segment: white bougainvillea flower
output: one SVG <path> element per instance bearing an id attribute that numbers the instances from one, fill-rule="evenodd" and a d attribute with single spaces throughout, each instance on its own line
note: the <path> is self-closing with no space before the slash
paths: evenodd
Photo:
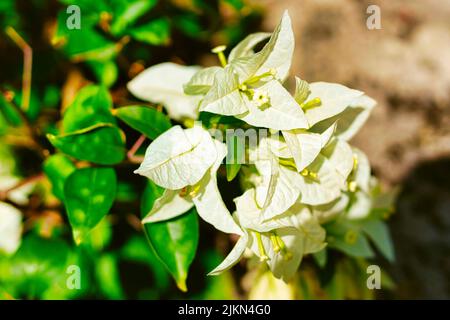
<path id="1" fill-rule="evenodd" d="M 183 84 L 189 81 L 196 72 L 200 70 L 200 67 L 194 66 L 184 66 L 173 63 L 162 63 L 153 66 L 143 71 L 131 81 L 127 85 L 128 89 L 132 94 L 140 99 L 161 104 L 165 107 L 170 117 L 176 120 L 180 120 L 184 118 L 196 119 L 198 115 L 198 105 L 202 96 L 194 95 L 186 95 L 183 90 Z"/>
<path id="2" fill-rule="evenodd" d="M 327 130 L 320 134 L 300 129 L 282 132 L 283 136 L 290 151 L 291 155 L 295 162 L 298 171 L 300 172 L 313 162 L 320 152 L 330 140 L 336 128 L 336 124 L 332 124 Z"/>
<path id="3" fill-rule="evenodd" d="M 195 73 L 188 82 L 183 85 L 184 93 L 188 95 L 203 95 L 207 93 L 211 88 L 213 84 L 216 77 L 216 74 L 221 75 L 223 72 L 223 68 L 215 66 L 212 67 L 204 68 Z"/>
<path id="4" fill-rule="evenodd" d="M 339 84 L 323 82 L 317 82 L 309 84 L 296 76 L 296 84 L 295 99 L 301 106 L 304 111 L 309 124 L 311 126 L 316 125 L 315 124 L 339 114 L 365 94 L 363 92 L 349 88 Z"/>
<path id="5" fill-rule="evenodd" d="M 17 209 L 9 204 L 0 201 L 0 253 L 10 255 L 14 253 L 18 248 L 20 246 L 22 234 L 22 213 Z"/>
<path id="6" fill-rule="evenodd" d="M 370 165 L 367 156 L 360 150 L 356 148 L 353 148 L 353 155 L 354 163 L 353 170 L 348 180 L 348 190 L 350 194 L 350 204 L 345 217 L 351 220 L 363 219 L 369 216 L 372 205 L 371 189 L 373 184 L 375 184 L 372 179 L 370 172 Z"/>
<path id="7" fill-rule="evenodd" d="M 376 101 L 366 95 L 357 98 L 342 112 L 332 117 L 318 123 L 314 126 L 314 130 L 321 132 L 330 126 L 330 124 L 337 122 L 336 130 L 334 134 L 341 139 L 348 141 L 357 133 L 367 120 L 371 112 L 376 105 Z"/>
<path id="8" fill-rule="evenodd" d="M 268 219 L 283 212 L 297 201 L 309 205 L 319 205 L 328 203 L 336 199 L 340 196 L 342 190 L 346 188 L 345 180 L 352 168 L 353 164 L 352 152 L 351 149 L 346 150 L 339 143 L 339 148 L 333 144 L 323 149 L 324 154 L 319 153 L 311 163 L 299 173 L 296 167 L 295 163 L 292 159 L 274 158 L 275 154 L 281 150 L 280 149 L 274 153 L 272 147 L 283 144 L 272 141 L 275 139 L 265 138 L 260 143 L 255 152 L 251 152 L 251 156 L 262 178 L 260 184 L 256 186 L 258 197 L 257 195 L 259 205 L 264 208 L 264 218 Z M 349 153 L 349 156 L 340 154 L 344 152 Z M 290 151 L 281 151 L 285 155 Z M 340 163 L 341 159 L 344 163 Z"/>
<path id="9" fill-rule="evenodd" d="M 213 165 L 217 158 L 217 152 L 215 144 L 208 131 L 198 126 L 188 129 L 182 129 L 181 126 L 175 126 L 162 134 L 150 144 L 145 154 L 144 160 L 140 166 L 135 172 L 147 177 L 160 186 L 167 189 L 176 190 L 191 185 L 195 185 L 205 174 L 208 169 Z"/>
<path id="10" fill-rule="evenodd" d="M 200 92 L 197 88 L 205 88 L 206 94 L 200 105 L 200 110 L 223 115 L 236 116 L 251 125 L 279 130 L 286 130 L 309 127 L 305 116 L 298 104 L 280 82 L 286 77 L 290 67 L 294 44 L 292 30 L 289 17 L 286 12 L 279 25 L 271 36 L 269 41 L 259 53 L 251 54 L 254 46 L 265 38 L 266 34 L 258 34 L 246 39 L 231 52 L 231 63 L 224 68 L 211 68 L 198 72 L 185 87 L 185 93 L 195 93 Z"/>
<path id="11" fill-rule="evenodd" d="M 330 142 L 321 152 L 322 155 L 325 156 L 337 173 L 340 179 L 340 183 L 342 188 L 346 189 L 346 181 L 348 177 L 352 171 L 354 166 L 354 161 L 353 151 L 349 144 L 345 141 L 338 138 L 333 138 Z"/>
<path id="12" fill-rule="evenodd" d="M 295 40 L 288 11 L 285 11 L 280 22 L 272 34 L 268 42 L 262 50 L 252 55 L 248 55 L 248 49 L 242 51 L 245 53 L 239 57 L 232 57 L 230 63 L 237 72 L 241 83 L 247 81 L 253 77 L 267 73 L 273 73 L 272 70 L 275 70 L 275 78 L 283 82 L 288 75 L 291 64 L 295 45 Z M 257 40 L 252 39 L 249 42 L 256 44 L 265 39 L 262 35 L 253 37 Z M 242 46 L 248 48 L 248 45 L 244 43 Z M 233 55 L 237 54 L 232 51 Z M 251 46 L 249 49 L 254 49 Z"/>
<path id="13" fill-rule="evenodd" d="M 236 115 L 236 117 L 255 127 L 263 127 L 278 130 L 286 130 L 308 128 L 309 126 L 304 113 L 297 102 L 292 97 L 287 90 L 283 87 L 279 81 L 275 80 L 271 80 L 258 88 L 258 94 L 252 96 L 252 101 L 246 95 L 243 98 L 249 111 L 243 114 Z"/>
<path id="14" fill-rule="evenodd" d="M 228 57 L 228 62 L 232 62 L 238 58 L 242 58 L 251 56 L 255 54 L 254 47 L 258 44 L 267 39 L 271 36 L 271 33 L 261 32 L 257 32 L 259 33 L 254 33 L 249 35 L 236 45 L 231 51 Z"/>
<path id="15" fill-rule="evenodd" d="M 166 189 L 161 197 L 156 200 L 152 209 L 143 220 L 143 223 L 148 223 L 171 219 L 184 213 L 195 205 L 198 213 L 202 219 L 211 224 L 217 229 L 223 232 L 241 234 L 241 230 L 234 221 L 230 213 L 224 204 L 217 186 L 216 173 L 227 152 L 226 146 L 211 137 L 208 131 L 198 126 L 184 130 L 179 126 L 175 126 L 161 135 L 148 147 L 143 163 L 135 172 L 145 176 Z"/>
<path id="16" fill-rule="evenodd" d="M 220 265 L 210 272 L 210 275 L 216 275 L 230 268 L 240 260 L 246 248 L 251 250 L 254 254 L 267 263 L 275 277 L 280 278 L 287 282 L 292 278 L 299 266 L 304 255 L 322 250 L 325 245 L 325 232 L 316 219 L 307 207 L 299 204 L 295 205 L 279 217 L 265 222 L 257 222 L 257 208 L 254 189 L 249 189 L 240 199 L 236 199 L 237 207 L 236 218 L 241 224 L 245 233 L 238 241 L 233 249 L 230 253 Z"/>
<path id="17" fill-rule="evenodd" d="M 318 219 L 319 223 L 322 224 L 330 221 L 334 219 L 339 215 L 344 213 L 349 203 L 349 197 L 346 193 L 342 193 L 339 198 L 329 203 L 312 207 L 313 212 L 314 216 Z"/>

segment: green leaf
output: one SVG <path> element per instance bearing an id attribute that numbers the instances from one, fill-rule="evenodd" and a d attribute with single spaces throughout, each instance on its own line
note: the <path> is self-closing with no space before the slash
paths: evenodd
<path id="1" fill-rule="evenodd" d="M 162 188 L 154 183 L 153 181 L 149 180 L 147 180 L 147 184 L 145 188 L 141 197 L 141 202 L 140 206 L 141 218 L 144 219 L 153 207 L 154 203 L 158 198 L 162 196 L 164 192 L 164 188 Z"/>
<path id="2" fill-rule="evenodd" d="M 80 90 L 72 103 L 68 107 L 63 116 L 62 127 L 64 133 L 69 133 L 92 126 L 99 123 L 103 123 L 116 124 L 116 120 L 111 112 L 112 104 L 112 100 L 108 90 L 104 87 L 89 85 Z"/>
<path id="3" fill-rule="evenodd" d="M 134 28 L 129 31 L 132 38 L 139 41 L 153 45 L 161 45 L 168 44 L 170 37 L 170 26 L 169 21 L 165 18 L 160 18 Z"/>
<path id="4" fill-rule="evenodd" d="M 370 258 L 374 257 L 374 253 L 369 244 L 369 243 L 363 233 L 356 233 L 356 239 L 351 242 L 347 241 L 343 238 L 337 237 L 338 238 L 328 239 L 329 246 L 337 249 L 351 256 L 356 257 Z"/>
<path id="5" fill-rule="evenodd" d="M 189 268 L 195 256 L 198 244 L 199 234 L 198 218 L 195 209 L 191 209 L 187 213 L 170 220 L 154 223 L 148 223 L 144 224 L 144 229 L 151 247 L 156 255 L 171 274 L 175 280 L 179 289 L 183 291 L 187 291 L 186 282 Z M 158 189 L 151 186 L 146 188 L 147 192 L 143 195 L 141 208 L 143 214 L 148 213 L 153 205 L 154 200 L 162 193 Z M 151 193 L 152 189 L 157 192 Z"/>
<path id="6" fill-rule="evenodd" d="M 30 299 L 40 297 L 54 285 L 65 286 L 67 277 L 65 268 L 68 261 L 70 252 L 69 248 L 65 242 L 61 240 L 45 239 L 33 235 L 29 235 L 24 238 L 21 246 L 14 256 L 11 258 L 8 270 L 2 270 L 1 278 L 8 278 L 8 273 L 10 272 L 13 287 L 15 294 L 19 296 L 23 295 Z"/>
<path id="7" fill-rule="evenodd" d="M 118 261 L 116 256 L 112 254 L 105 254 L 99 258 L 96 262 L 96 274 L 99 285 L 101 291 L 107 298 L 116 300 L 124 298 L 124 294 L 121 286 L 119 269 L 118 265 Z"/>
<path id="8" fill-rule="evenodd" d="M 120 1 L 116 1 L 114 8 L 114 18 L 113 22 L 111 26 L 111 33 L 114 35 L 121 35 L 127 28 L 129 26 L 136 22 L 136 20 L 147 12 L 157 4 L 157 0 L 122 0 Z"/>
<path id="9" fill-rule="evenodd" d="M 318 266 L 322 269 L 326 266 L 327 260 L 327 252 L 326 248 L 323 249 L 313 254 L 313 257 Z"/>
<path id="10" fill-rule="evenodd" d="M 65 204 L 71 226 L 72 226 L 74 239 L 77 244 L 81 243 L 91 229 L 95 227 L 110 210 L 114 201 L 116 192 L 116 176 L 115 171 L 111 168 L 83 168 L 74 172 L 68 177 L 64 186 L 64 190 Z"/>
<path id="11" fill-rule="evenodd" d="M 67 28 L 66 21 L 68 16 L 64 9 L 58 13 L 57 22 L 57 30 L 52 40 L 52 44 L 62 48 L 62 49 L 67 56 L 76 61 L 84 61 L 88 60 L 105 61 L 113 58 L 118 52 L 122 48 L 122 44 L 117 44 L 100 34 L 96 29 L 96 25 L 98 24 L 100 17 L 100 12 L 104 10 L 104 9 L 97 8 L 99 12 L 89 12 L 90 8 L 85 10 L 82 5 L 81 10 L 82 17 L 81 20 L 81 29 L 77 30 L 70 30 Z"/>
<path id="12" fill-rule="evenodd" d="M 75 166 L 69 158 L 62 154 L 55 154 L 51 156 L 44 162 L 43 169 L 48 178 L 52 184 L 53 190 L 54 195 L 61 200 L 64 201 L 64 184 L 67 178 L 72 172 L 76 170 Z"/>
<path id="13" fill-rule="evenodd" d="M 139 236 L 135 235 L 130 238 L 126 244 L 122 247 L 121 252 L 121 257 L 125 260 L 136 263 L 137 262 L 150 266 L 149 267 L 152 271 L 154 275 L 154 284 L 158 290 L 164 290 L 168 288 L 170 284 L 170 275 L 166 269 L 160 261 L 156 256 L 153 250 L 148 250 L 148 244 L 147 239 L 143 236 Z"/>
<path id="14" fill-rule="evenodd" d="M 104 165 L 111 165 L 119 163 L 125 158 L 125 146 L 124 137 L 121 131 L 116 127 L 106 124 L 100 124 L 69 134 L 65 134 L 57 136 L 50 134 L 46 135 L 53 146 L 54 146 L 64 153 L 77 159 Z"/>
<path id="15" fill-rule="evenodd" d="M 11 102 L 7 101 L 3 94 L 0 94 L 0 111 L 8 123 L 13 126 L 16 127 L 20 126 L 22 124 L 22 120 L 20 115 L 19 113 Z"/>
<path id="16" fill-rule="evenodd" d="M 233 148 L 234 149 L 232 153 L 233 155 L 233 159 L 228 159 L 228 156 L 226 162 L 226 167 L 227 181 L 231 181 L 236 177 L 240 170 L 242 161 L 245 156 L 241 151 L 242 151 L 246 152 L 242 148 L 238 147 L 243 144 L 240 143 L 245 143 L 239 136 L 233 135 L 233 139 L 231 144 L 227 144 L 228 149 L 229 148 Z M 229 150 L 227 154 L 230 154 L 230 150 Z"/>
<path id="17" fill-rule="evenodd" d="M 134 129 L 142 133 L 152 140 L 156 139 L 160 134 L 167 130 L 172 126 L 168 117 L 162 113 L 152 108 L 144 106 L 128 106 L 115 109 L 115 114 L 116 116 Z"/>
<path id="18" fill-rule="evenodd" d="M 118 75 L 118 69 L 117 64 L 113 61 L 109 60 L 104 62 L 93 61 L 89 61 L 88 63 L 95 75 L 98 81 L 103 85 L 108 88 L 112 86 L 116 82 Z"/>
<path id="19" fill-rule="evenodd" d="M 366 233 L 383 255 L 387 259 L 391 262 L 393 262 L 395 258 L 393 244 L 390 236 L 389 231 L 386 225 L 383 221 L 373 220 L 367 220 L 362 222 L 362 230 Z"/>

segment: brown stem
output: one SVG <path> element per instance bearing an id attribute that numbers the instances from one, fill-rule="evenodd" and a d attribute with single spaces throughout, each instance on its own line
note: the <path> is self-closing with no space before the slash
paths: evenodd
<path id="1" fill-rule="evenodd" d="M 136 141 L 132 147 L 128 152 L 127 154 L 127 158 L 133 163 L 140 163 L 143 161 L 143 157 L 137 156 L 135 156 L 136 153 L 142 145 L 145 140 L 146 140 L 146 136 L 145 135 L 141 135 Z"/>
<path id="2" fill-rule="evenodd" d="M 0 191 L 0 201 L 4 201 L 7 197 L 9 193 L 26 185 L 40 180 L 44 178 L 44 174 L 42 173 L 26 178 L 20 181 L 15 185 L 3 191 Z"/>
<path id="3" fill-rule="evenodd" d="M 14 28 L 8 26 L 6 29 L 6 33 L 13 41 L 23 52 L 23 66 L 22 89 L 22 99 L 21 104 L 22 110 L 27 111 L 29 107 L 30 102 L 31 90 L 32 68 L 32 58 L 33 54 L 32 49 L 28 44 L 17 32 Z"/>

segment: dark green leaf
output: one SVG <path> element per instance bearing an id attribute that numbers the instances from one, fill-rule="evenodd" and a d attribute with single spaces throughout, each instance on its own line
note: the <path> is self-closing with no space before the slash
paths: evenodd
<path id="1" fill-rule="evenodd" d="M 103 85 L 108 88 L 112 86 L 116 82 L 118 75 L 118 68 L 115 62 L 108 60 L 109 61 L 101 62 L 93 61 L 88 63 L 95 75 L 98 81 Z"/>
<path id="2" fill-rule="evenodd" d="M 105 254 L 98 259 L 96 263 L 96 273 L 99 285 L 101 291 L 107 298 L 116 300 L 124 298 L 124 294 L 121 286 L 120 275 L 118 265 L 118 261 L 116 256 L 112 254 Z"/>
<path id="3" fill-rule="evenodd" d="M 391 238 L 390 237 L 389 231 L 385 223 L 381 221 L 377 220 L 367 220 L 362 223 L 362 229 L 369 237 L 378 249 L 389 261 L 393 262 L 395 257 L 394 256 L 394 250 Z"/>
<path id="4" fill-rule="evenodd" d="M 325 248 L 320 251 L 313 254 L 313 257 L 318 266 L 323 269 L 326 265 L 327 261 L 327 252 L 326 248 Z"/>
<path id="5" fill-rule="evenodd" d="M 77 159 L 104 165 L 111 165 L 119 163 L 125 158 L 125 146 L 124 137 L 122 133 L 117 127 L 106 124 L 98 124 L 86 129 L 77 131 L 74 133 L 56 136 L 49 134 L 47 136 L 50 142 L 57 148 L 64 153 Z"/>
<path id="6" fill-rule="evenodd" d="M 69 133 L 92 126 L 99 123 L 103 123 L 116 124 L 116 121 L 111 112 L 112 104 L 112 99 L 107 89 L 103 87 L 93 85 L 89 85 L 81 89 L 72 103 L 68 107 L 63 116 L 62 126 L 64 133 Z"/>
<path id="7" fill-rule="evenodd" d="M 44 171 L 51 183 L 52 183 L 54 195 L 60 199 L 60 200 L 64 201 L 64 184 L 66 179 L 76 168 L 75 166 L 69 158 L 62 154 L 55 154 L 48 158 L 45 162 L 43 166 Z"/>
<path id="8" fill-rule="evenodd" d="M 121 45 L 107 39 L 96 30 L 96 26 L 99 22 L 102 9 L 98 8 L 97 12 L 89 12 L 91 8 L 84 10 L 82 5 L 81 10 L 81 29 L 77 29 L 71 30 L 67 28 L 66 21 L 68 16 L 64 9 L 58 14 L 57 23 L 57 30 L 55 35 L 52 40 L 53 44 L 61 47 L 67 56 L 77 61 L 84 61 L 88 60 L 103 61 L 109 60 L 116 56 L 121 49 Z"/>
<path id="9" fill-rule="evenodd" d="M 374 253 L 369 244 L 369 243 L 363 233 L 357 233 L 354 241 L 348 241 L 344 238 L 334 238 L 328 240 L 329 246 L 337 249 L 351 256 L 356 257 L 370 258 L 374 257 Z"/>
<path id="10" fill-rule="evenodd" d="M 22 120 L 20 115 L 13 104 L 5 99 L 5 98 L 1 93 L 0 96 L 0 111 L 7 122 L 11 125 L 16 127 L 21 125 L 22 124 Z"/>
<path id="11" fill-rule="evenodd" d="M 30 299 L 40 297 L 54 286 L 65 287 L 67 275 L 65 270 L 68 264 L 70 251 L 66 243 L 60 239 L 59 240 L 45 239 L 30 234 L 23 239 L 21 246 L 14 256 L 10 259 L 10 270 L 2 270 L 2 277 L 8 278 L 7 272 L 11 272 L 11 281 L 13 281 L 13 289 L 17 295 L 25 295 Z"/>
<path id="12" fill-rule="evenodd" d="M 155 139 L 162 133 L 170 128 L 171 124 L 169 118 L 162 113 L 152 108 L 143 106 L 128 106 L 115 109 L 115 113 L 117 117 L 126 123 L 134 129 L 142 133 L 151 139 Z"/>
<path id="13" fill-rule="evenodd" d="M 155 223 L 148 223 L 144 225 L 144 229 L 150 244 L 156 255 L 161 261 L 174 278 L 180 290 L 187 291 L 186 282 L 189 268 L 195 256 L 198 244 L 199 233 L 198 218 L 195 209 L 191 209 L 190 211 L 176 218 L 166 221 Z M 147 213 L 151 208 L 155 199 L 159 197 L 162 190 L 151 182 L 142 198 L 141 214 Z"/>
<path id="14" fill-rule="evenodd" d="M 114 201 L 116 192 L 116 176 L 115 171 L 111 168 L 83 168 L 74 172 L 67 178 L 64 189 L 65 204 L 71 226 L 72 226 L 75 241 L 78 245 L 89 232 L 93 228 L 94 228 L 109 211 Z"/>

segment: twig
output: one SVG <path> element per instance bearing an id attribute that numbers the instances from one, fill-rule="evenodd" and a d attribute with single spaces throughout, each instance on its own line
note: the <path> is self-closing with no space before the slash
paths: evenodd
<path id="1" fill-rule="evenodd" d="M 145 140 L 146 140 L 146 136 L 145 135 L 141 135 L 136 141 L 130 150 L 128 151 L 127 156 L 127 157 L 131 162 L 136 163 L 140 163 L 143 161 L 143 157 L 134 155 L 136 154 L 136 153 L 142 145 Z"/>
<path id="2" fill-rule="evenodd" d="M 32 58 L 33 54 L 32 49 L 24 39 L 18 34 L 14 28 L 8 26 L 6 29 L 6 33 L 13 41 L 23 52 L 23 65 L 22 88 L 22 97 L 21 106 L 23 111 L 27 111 L 29 107 L 30 102 L 31 90 L 32 68 Z"/>
<path id="3" fill-rule="evenodd" d="M 3 201 L 7 198 L 8 194 L 17 189 L 26 185 L 40 180 L 44 178 L 44 174 L 42 173 L 26 178 L 20 181 L 15 185 L 3 191 L 0 191 L 0 200 Z"/>

